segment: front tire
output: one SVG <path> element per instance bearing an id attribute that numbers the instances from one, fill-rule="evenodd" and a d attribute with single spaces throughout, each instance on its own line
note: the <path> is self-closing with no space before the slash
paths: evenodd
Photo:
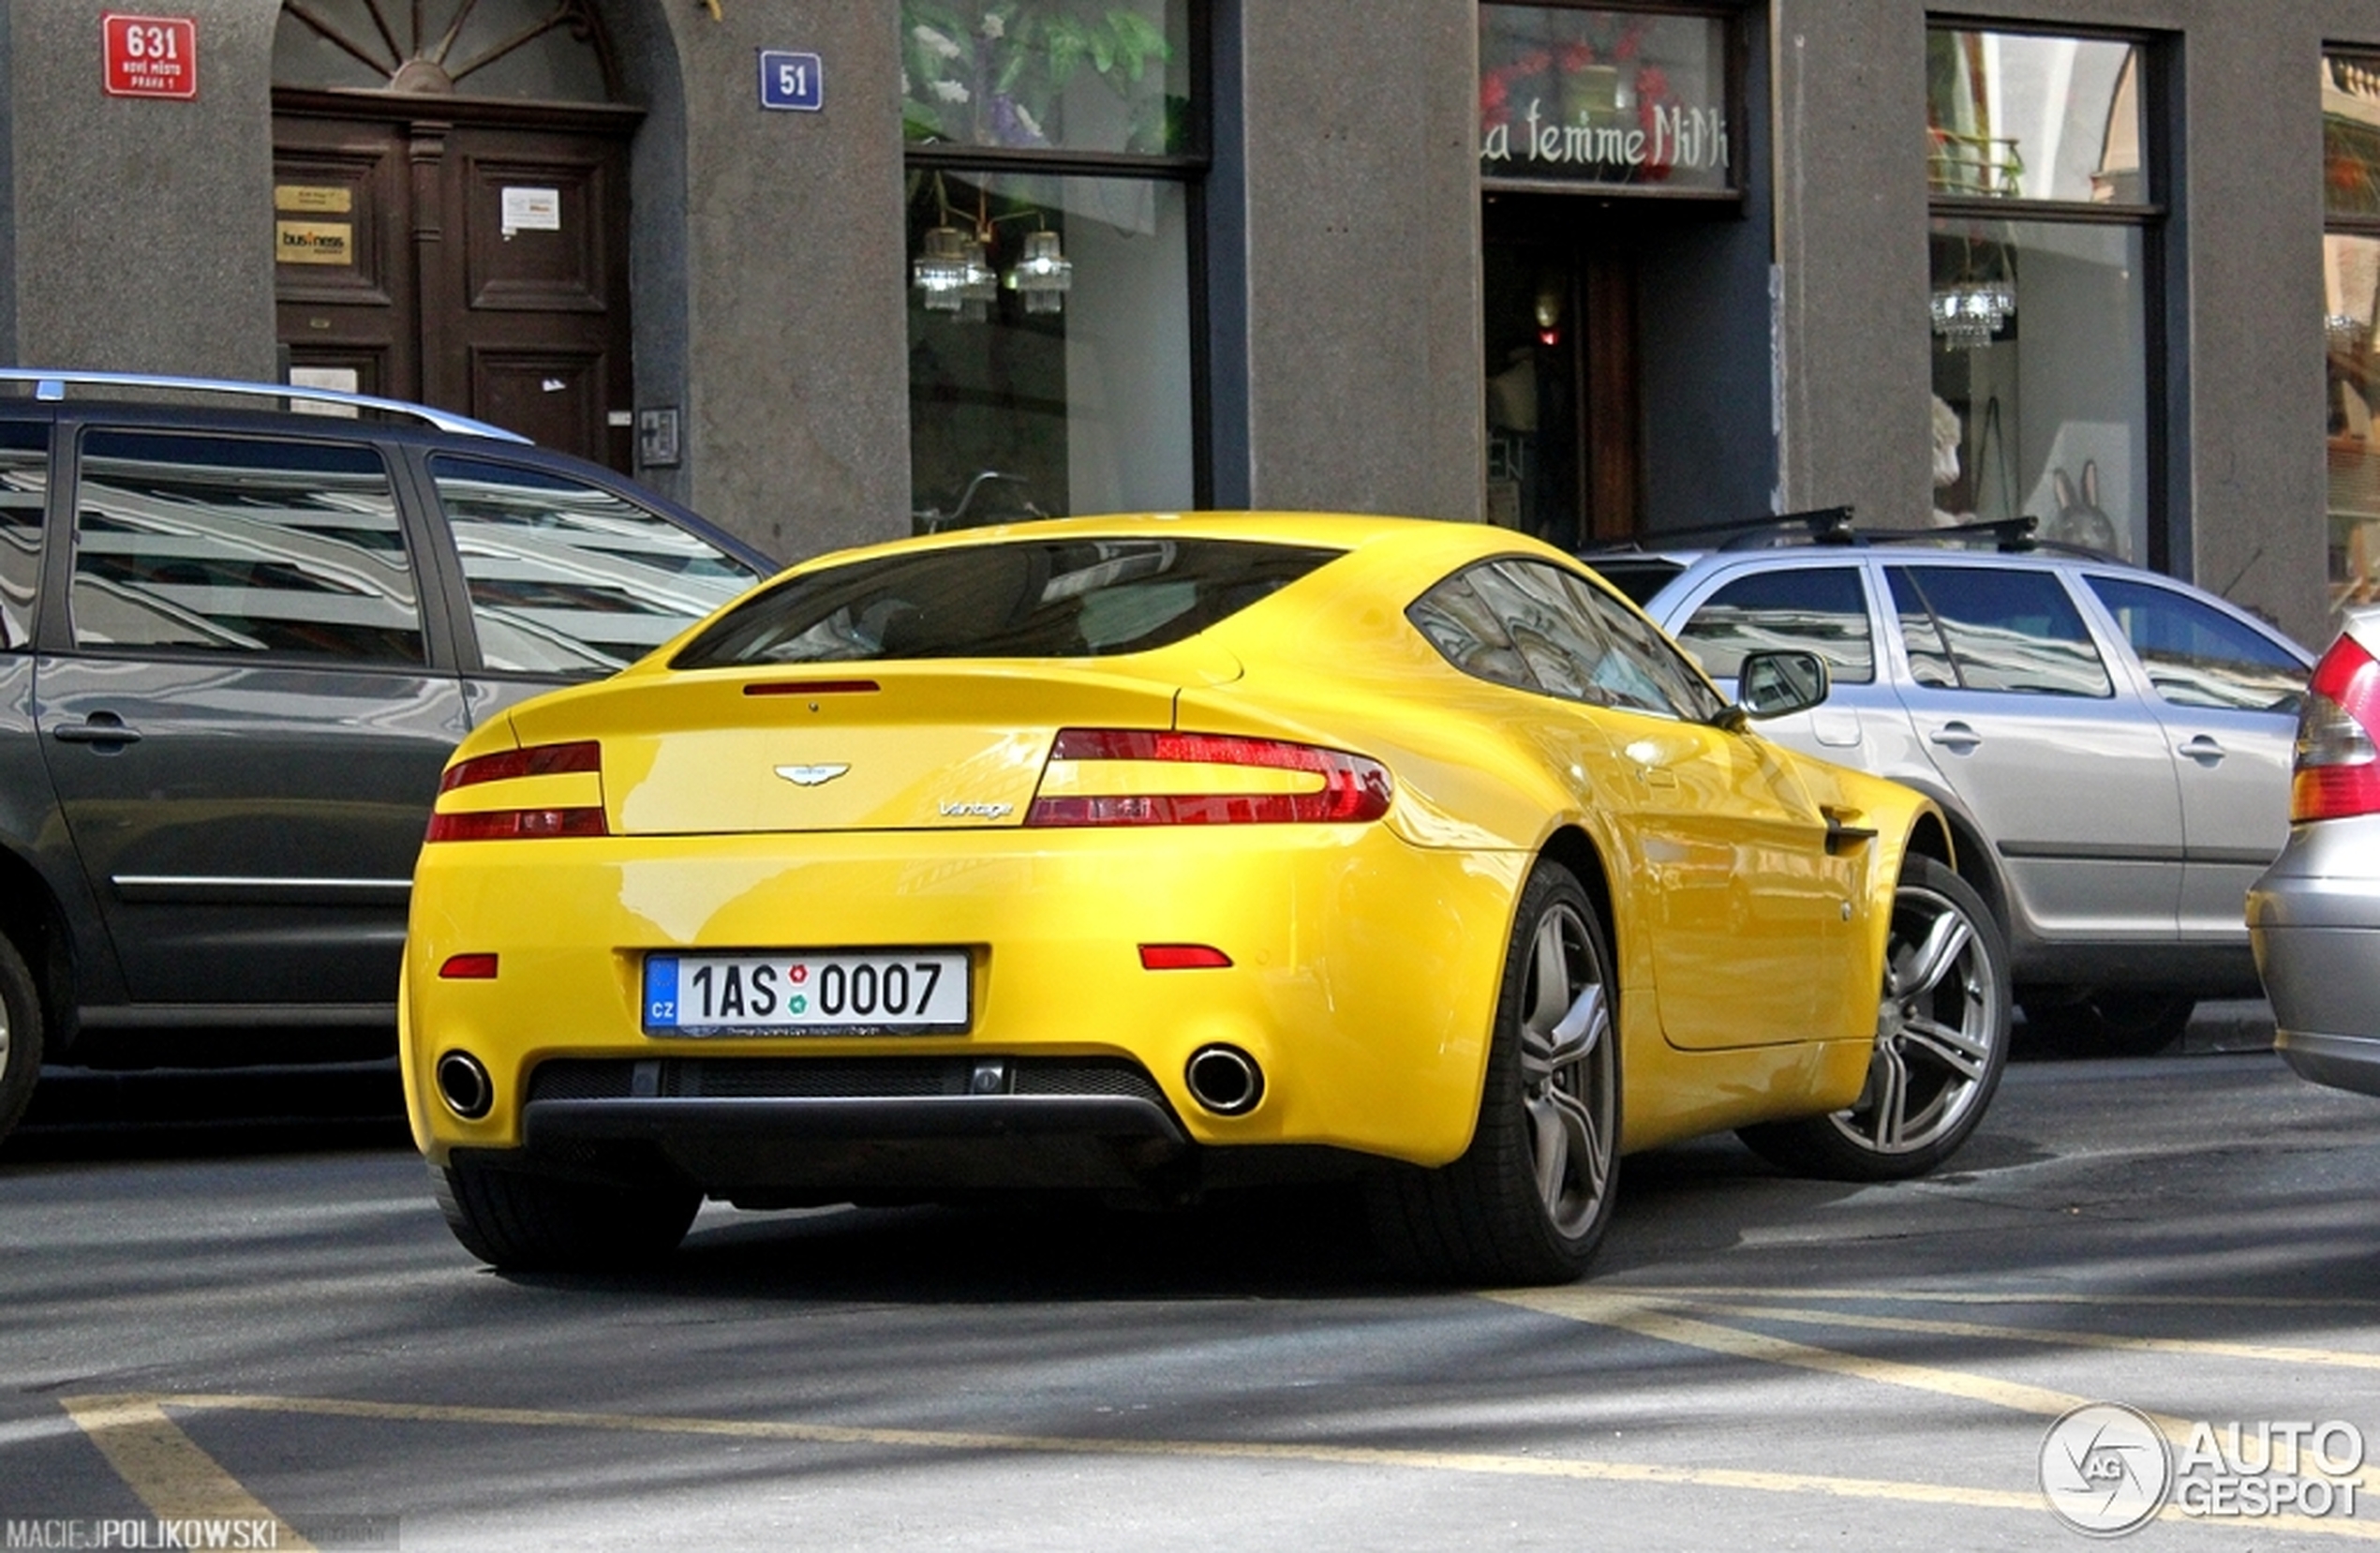
<path id="1" fill-rule="evenodd" d="M 2063 1051 L 2118 1056 L 2149 1056 L 2165 1050 L 2184 1034 L 2197 1005 L 2194 996 L 2105 988 L 2066 1002 L 2027 1001 L 2023 1006 L 2028 1024 L 2037 1036 L 2057 1043 Z"/>
<path id="2" fill-rule="evenodd" d="M 432 1171 L 434 1191 L 452 1232 L 469 1252 L 503 1272 L 620 1270 L 656 1262 L 677 1247 L 700 1205 L 700 1194 L 692 1188 L 609 1187 L 458 1161 Z"/>
<path id="3" fill-rule="evenodd" d="M 1568 1283 L 1582 1275 L 1609 1221 L 1618 1173 L 1620 1073 L 1608 939 L 1596 909 L 1569 870 L 1551 861 L 1539 864 L 1524 891 L 1508 949 L 1478 1120 L 1465 1156 L 1440 1170 L 1396 1169 L 1376 1183 L 1372 1200 L 1374 1232 L 1385 1253 L 1404 1270 L 1450 1281 L 1510 1284 Z"/>
<path id="4" fill-rule="evenodd" d="M 1742 1128 L 1738 1136 L 1764 1158 L 1797 1172 L 1856 1181 L 1895 1180 L 1924 1174 L 1953 1154 L 1980 1123 L 2001 1075 L 2010 1041 L 2011 994 L 2005 940 L 1979 894 L 1945 864 L 1911 856 L 1897 887 L 1879 1003 L 1878 1025 L 1867 1082 L 1852 1107 L 1827 1115 Z"/>

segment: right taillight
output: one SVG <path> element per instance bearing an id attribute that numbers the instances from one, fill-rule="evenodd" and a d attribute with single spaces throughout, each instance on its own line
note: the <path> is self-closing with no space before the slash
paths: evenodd
<path id="1" fill-rule="evenodd" d="M 2380 747 L 2375 747 L 2375 733 L 2380 731 L 2380 662 L 2351 637 L 2342 635 L 2314 669 L 2300 712 L 2294 764 L 2291 818 L 2298 822 L 2380 814 Z"/>
<path id="2" fill-rule="evenodd" d="M 1372 758 L 1336 750 L 1269 739 L 1157 730 L 1067 728 L 1057 735 L 1026 824 L 1033 827 L 1084 827 L 1349 822 L 1377 821 L 1390 808 L 1393 786 L 1386 767 Z"/>

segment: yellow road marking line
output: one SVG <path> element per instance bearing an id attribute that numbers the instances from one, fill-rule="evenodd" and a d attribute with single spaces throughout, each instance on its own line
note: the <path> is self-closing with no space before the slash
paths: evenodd
<path id="1" fill-rule="evenodd" d="M 2253 1361 L 2338 1367 L 2380 1369 L 2380 1353 L 2252 1344 L 2206 1339 L 2149 1337 L 1811 1309 L 1801 1307 L 1697 1298 L 1673 1302 L 1699 1312 L 1755 1320 L 2127 1351 L 2235 1358 Z"/>
<path id="2" fill-rule="evenodd" d="M 2046 1305 L 2297 1309 L 2328 1308 L 2367 1311 L 2380 1309 L 2380 1299 L 2355 1297 L 2293 1297 L 2001 1292 L 1709 1286 L 1606 1285 L 1607 1292 L 1665 1300 L 1715 1298 L 1984 1305 Z"/>
<path id="3" fill-rule="evenodd" d="M 1560 1318 L 1632 1332 L 1643 1336 L 1748 1360 L 1960 1397 L 2053 1419 L 2096 1399 L 2028 1384 L 1827 1349 L 1703 1321 L 1659 1307 L 1665 1302 L 1691 1311 L 1703 1307 L 1675 1299 L 1664 1302 L 1603 1290 L 1559 1288 L 1485 1292 L 1486 1298 Z M 2276 1529 L 2380 1540 L 2380 1524 L 2276 1515 L 2257 1523 Z M 2142 1410 L 2154 1426 L 2176 1444 L 2186 1444 L 2194 1429 L 2193 1421 Z M 2356 1477 L 2361 1493 L 2380 1492 L 2380 1469 L 2367 1467 Z M 2177 1505 L 2168 1504 L 2159 1518 L 2188 1519 Z"/>
<path id="4" fill-rule="evenodd" d="M 62 1398 L 62 1406 L 125 1482 L 160 1521 L 232 1520 L 271 1524 L 271 1539 L 259 1538 L 258 1545 L 285 1549 L 311 1549 L 313 1545 L 252 1495 L 166 1415 L 159 1396 L 135 1395 L 98 1395 Z"/>
<path id="5" fill-rule="evenodd" d="M 1348 1465 L 1488 1475 L 1710 1487 L 2048 1514 L 2038 1494 L 1890 1480 L 1510 1454 L 1253 1441 L 1176 1441 L 900 1428 L 452 1405 L 398 1403 L 237 1394 L 189 1394 L 107 1399 L 160 1409 L 223 1410 L 414 1423 L 571 1429 L 912 1449 Z"/>

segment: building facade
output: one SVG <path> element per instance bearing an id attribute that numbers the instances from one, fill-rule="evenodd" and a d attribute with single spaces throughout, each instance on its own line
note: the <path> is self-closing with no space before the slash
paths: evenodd
<path id="1" fill-rule="evenodd" d="M 45 0 L 0 9 L 0 360 L 342 385 L 449 405 L 629 470 L 789 560 L 845 544 L 1006 515 L 1201 506 L 1343 508 L 1504 523 L 1567 544 L 1669 535 L 1763 514 L 1852 504 L 1865 524 L 1908 528 L 2016 515 L 2211 587 L 2317 643 L 2380 569 L 2374 308 L 2380 287 L 2380 11 L 2355 0 L 2034 0 L 1933 12 L 1912 0 L 1514 4 L 1431 0 Z"/>

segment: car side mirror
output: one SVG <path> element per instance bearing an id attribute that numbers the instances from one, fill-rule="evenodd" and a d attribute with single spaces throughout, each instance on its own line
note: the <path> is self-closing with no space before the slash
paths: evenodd
<path id="1" fill-rule="evenodd" d="M 1736 708 L 1746 721 L 1772 719 L 1816 707 L 1826 699 L 1832 685 L 1827 665 L 1818 654 L 1805 650 L 1762 650 L 1745 655 L 1739 666 Z"/>

